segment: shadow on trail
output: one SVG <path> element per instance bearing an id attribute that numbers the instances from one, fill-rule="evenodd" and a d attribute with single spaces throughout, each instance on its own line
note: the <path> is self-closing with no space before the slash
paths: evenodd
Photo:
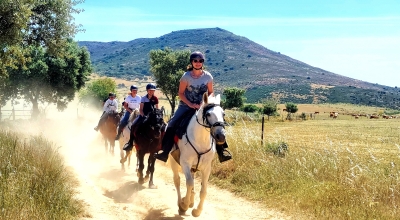
<path id="1" fill-rule="evenodd" d="M 116 190 L 111 191 L 107 190 L 105 191 L 103 195 L 114 200 L 115 203 L 130 203 L 132 199 L 131 196 L 135 193 L 141 190 L 145 189 L 145 187 L 138 183 L 137 182 L 129 181 L 122 186 Z"/>
<path id="2" fill-rule="evenodd" d="M 99 177 L 102 178 L 112 181 L 120 182 L 123 181 L 123 177 L 128 176 L 130 176 L 131 175 L 127 173 L 120 169 L 112 169 L 103 172 L 99 174 Z"/>
<path id="3" fill-rule="evenodd" d="M 143 220 L 181 220 L 185 219 L 183 217 L 179 215 L 175 215 L 174 217 L 165 217 L 163 213 L 164 210 L 167 210 L 165 209 L 150 209 L 148 214 L 147 214 Z"/>

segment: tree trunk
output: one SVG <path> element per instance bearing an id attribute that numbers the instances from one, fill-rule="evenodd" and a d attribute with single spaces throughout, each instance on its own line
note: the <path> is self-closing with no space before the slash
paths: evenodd
<path id="1" fill-rule="evenodd" d="M 33 119 L 37 119 L 37 117 L 38 117 L 40 113 L 38 108 L 38 104 L 37 100 L 33 100 L 35 101 L 32 101 L 32 113 L 31 118 Z"/>

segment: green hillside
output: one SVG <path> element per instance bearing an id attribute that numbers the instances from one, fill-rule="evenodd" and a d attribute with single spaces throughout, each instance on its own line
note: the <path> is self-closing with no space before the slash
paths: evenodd
<path id="1" fill-rule="evenodd" d="M 157 38 L 145 38 L 137 39 L 127 42 L 97 42 L 83 41 L 78 43 L 82 46 L 86 46 L 91 54 L 91 59 L 97 73 L 101 75 L 112 76 L 129 79 L 140 78 L 150 75 L 149 56 L 149 51 L 155 49 L 163 49 L 167 47 L 177 50 L 187 49 L 192 51 L 197 50 L 204 52 L 206 56 L 206 67 L 213 75 L 215 79 L 215 87 L 217 92 L 221 92 L 226 86 L 233 86 L 246 89 L 247 102 L 259 102 L 267 98 L 274 97 L 279 99 L 283 102 L 308 103 L 350 103 L 395 108 L 400 107 L 400 89 L 357 80 L 320 69 L 294 59 L 275 51 L 270 50 L 246 38 L 219 28 L 208 28 L 206 29 L 198 29 L 175 31 Z"/>

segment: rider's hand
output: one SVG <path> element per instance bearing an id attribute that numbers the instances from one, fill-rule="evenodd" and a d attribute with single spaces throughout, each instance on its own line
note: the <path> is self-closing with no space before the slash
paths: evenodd
<path id="1" fill-rule="evenodd" d="M 200 105 L 193 103 L 192 102 L 190 107 L 196 109 L 196 110 L 200 108 Z"/>

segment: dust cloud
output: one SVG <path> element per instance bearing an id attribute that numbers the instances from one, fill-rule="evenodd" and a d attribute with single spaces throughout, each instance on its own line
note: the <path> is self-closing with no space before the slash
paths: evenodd
<path id="1" fill-rule="evenodd" d="M 77 198 L 83 200 L 86 206 L 87 212 L 81 219 L 105 219 L 109 220 L 136 219 L 216 219 L 291 219 L 274 210 L 269 210 L 257 203 L 240 198 L 225 190 L 209 185 L 208 192 L 203 211 L 200 217 L 195 218 L 191 216 L 191 208 L 183 215 L 178 215 L 177 198 L 176 192 L 172 177 L 172 171 L 164 163 L 156 162 L 154 181 L 158 189 L 149 189 L 147 183 L 141 185 L 137 183 L 136 168 L 136 158 L 132 157 L 132 165 L 123 171 L 121 167 L 119 143 L 115 142 L 114 156 L 107 152 L 101 134 L 92 129 L 96 126 L 102 110 L 85 109 L 74 100 L 65 111 L 60 112 L 51 106 L 46 109 L 46 117 L 36 122 L 26 123 L 25 132 L 35 135 L 42 135 L 54 143 L 60 153 L 64 158 L 66 166 L 76 177 L 79 183 L 77 190 Z M 200 180 L 196 179 L 195 189 L 196 193 L 195 206 L 199 203 Z M 185 179 L 181 174 L 181 190 L 185 194 Z"/>

